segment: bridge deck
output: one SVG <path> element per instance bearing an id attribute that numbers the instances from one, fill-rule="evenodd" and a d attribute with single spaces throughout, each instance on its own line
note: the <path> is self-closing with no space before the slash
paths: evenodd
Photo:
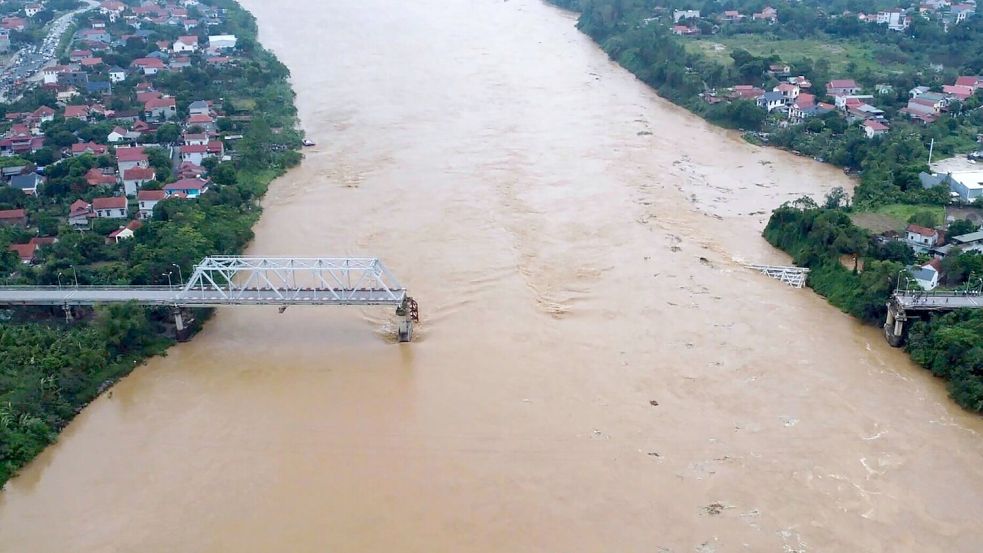
<path id="1" fill-rule="evenodd" d="M 71 306 L 134 302 L 145 305 L 188 307 L 211 307 L 237 305 L 387 305 L 400 306 L 406 295 L 405 290 L 367 289 L 310 289 L 279 290 L 258 288 L 235 290 L 233 294 L 226 290 L 188 290 L 177 288 L 155 287 L 0 287 L 0 305 L 67 305 Z"/>
<path id="2" fill-rule="evenodd" d="M 895 294 L 894 299 L 905 311 L 945 311 L 966 308 L 983 308 L 983 296 L 978 294 L 930 293 L 920 294 Z"/>

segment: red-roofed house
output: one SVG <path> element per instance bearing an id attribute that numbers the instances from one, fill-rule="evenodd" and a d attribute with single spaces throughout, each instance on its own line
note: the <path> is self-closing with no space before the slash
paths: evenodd
<path id="1" fill-rule="evenodd" d="M 791 104 L 799 94 L 800 90 L 798 86 L 790 83 L 781 83 L 772 89 L 775 92 L 780 92 L 788 104 Z"/>
<path id="2" fill-rule="evenodd" d="M 31 118 L 39 124 L 41 123 L 53 121 L 56 113 L 55 110 L 50 107 L 46 106 L 41 106 L 31 114 Z"/>
<path id="3" fill-rule="evenodd" d="M 19 17 L 3 17 L 0 21 L 0 28 L 7 29 L 13 31 L 22 31 L 26 28 L 27 24 L 27 20 Z"/>
<path id="4" fill-rule="evenodd" d="M 957 86 L 966 86 L 971 87 L 974 91 L 982 86 L 983 86 L 983 76 L 961 76 L 956 79 L 954 84 Z"/>
<path id="5" fill-rule="evenodd" d="M 89 110 L 88 106 L 82 105 L 70 105 L 65 107 L 65 111 L 64 115 L 66 119 L 73 118 L 88 122 L 89 114 Z"/>
<path id="6" fill-rule="evenodd" d="M 31 264 L 34 262 L 37 251 L 39 249 L 37 245 L 33 243 L 29 243 L 25 244 L 10 244 L 7 250 L 16 253 L 23 264 Z"/>
<path id="7" fill-rule="evenodd" d="M 732 98 L 736 98 L 754 100 L 764 94 L 764 90 L 760 88 L 750 85 L 737 85 L 733 87 Z"/>
<path id="8" fill-rule="evenodd" d="M 943 93 L 951 96 L 961 101 L 963 101 L 974 95 L 975 91 L 973 87 L 960 85 L 943 85 Z"/>
<path id="9" fill-rule="evenodd" d="M 141 71 L 146 75 L 150 76 L 166 69 L 165 64 L 160 59 L 154 58 L 141 58 L 134 60 L 131 64 L 131 66 Z"/>
<path id="10" fill-rule="evenodd" d="M 27 225 L 28 219 L 26 210 L 22 209 L 14 209 L 12 210 L 0 210 L 0 226 L 13 226 L 26 227 Z"/>
<path id="11" fill-rule="evenodd" d="M 876 136 L 880 136 L 888 131 L 889 127 L 881 121 L 876 119 L 867 119 L 862 124 L 865 133 L 868 139 L 872 139 Z"/>
<path id="12" fill-rule="evenodd" d="M 183 162 L 190 162 L 199 165 L 203 162 L 207 154 L 207 145 L 184 145 L 180 147 L 180 157 Z"/>
<path id="13" fill-rule="evenodd" d="M 99 10 L 101 14 L 108 17 L 111 22 L 115 22 L 125 11 L 126 7 L 123 3 L 116 0 L 106 0 L 100 4 L 100 8 Z"/>
<path id="14" fill-rule="evenodd" d="M 84 143 L 80 143 L 72 144 L 71 149 L 71 156 L 77 156 L 85 154 L 90 154 L 98 156 L 106 154 L 108 150 L 107 146 L 91 142 Z"/>
<path id="15" fill-rule="evenodd" d="M 127 170 L 123 174 L 123 179 L 124 191 L 127 196 L 133 196 L 137 195 L 139 189 L 146 183 L 155 179 L 156 175 L 153 168 L 136 167 Z"/>
<path id="16" fill-rule="evenodd" d="M 928 228 L 913 224 L 909 224 L 906 230 L 906 241 L 917 250 L 923 251 L 936 246 L 940 244 L 941 240 L 940 232 L 935 229 Z"/>
<path id="17" fill-rule="evenodd" d="M 187 124 L 188 127 L 199 127 L 206 132 L 213 132 L 215 129 L 215 124 L 214 120 L 211 116 L 204 114 L 196 114 L 188 117 Z"/>
<path id="18" fill-rule="evenodd" d="M 175 98 L 171 97 L 164 97 L 147 100 L 144 105 L 144 114 L 147 120 L 158 121 L 164 121 L 172 119 L 177 115 Z"/>
<path id="19" fill-rule="evenodd" d="M 103 218 L 122 218 L 126 217 L 127 205 L 127 199 L 124 197 L 103 197 L 99 198 L 94 198 L 91 205 L 92 209 L 95 213 L 96 217 Z"/>
<path id="20" fill-rule="evenodd" d="M 855 95 L 861 90 L 860 86 L 852 79 L 844 79 L 842 80 L 833 80 L 826 84 L 826 88 L 827 94 L 831 96 L 836 96 Z"/>
<path id="21" fill-rule="evenodd" d="M 89 224 L 89 219 L 94 218 L 95 214 L 90 203 L 80 199 L 71 204 L 70 211 L 68 219 L 69 223 L 73 228 L 80 229 L 88 228 Z"/>
<path id="22" fill-rule="evenodd" d="M 202 167 L 190 162 L 184 162 L 179 166 L 178 175 L 180 179 L 191 178 L 199 178 L 205 176 L 208 172 Z"/>
<path id="23" fill-rule="evenodd" d="M 165 185 L 164 189 L 168 197 L 180 193 L 191 199 L 196 198 L 208 190 L 209 181 L 202 179 L 181 179 L 179 181 Z"/>
<path id="24" fill-rule="evenodd" d="M 164 190 L 140 190 L 137 194 L 137 198 L 139 209 L 138 216 L 142 219 L 152 219 L 154 207 L 161 201 L 168 197 Z"/>
<path id="25" fill-rule="evenodd" d="M 149 168 L 149 159 L 143 149 L 138 147 L 127 147 L 125 148 L 117 148 L 116 153 L 117 163 L 119 172 L 122 176 L 126 170 L 138 167 Z"/>
<path id="26" fill-rule="evenodd" d="M 188 52 L 198 52 L 198 36 L 180 36 L 173 44 L 173 51 L 177 53 Z"/>
<path id="27" fill-rule="evenodd" d="M 85 178 L 87 183 L 91 186 L 113 186 L 117 184 L 117 177 L 114 173 L 106 172 L 97 168 L 91 168 L 86 174 Z"/>
<path id="28" fill-rule="evenodd" d="M 118 243 L 122 240 L 133 238 L 134 232 L 142 226 L 142 223 L 138 220 L 132 220 L 127 225 L 116 230 L 109 234 L 107 238 L 107 244 Z"/>

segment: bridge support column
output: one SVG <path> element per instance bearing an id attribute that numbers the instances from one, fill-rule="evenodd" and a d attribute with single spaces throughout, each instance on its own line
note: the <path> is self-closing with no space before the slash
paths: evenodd
<path id="1" fill-rule="evenodd" d="M 66 323 L 71 323 L 73 319 L 73 314 L 71 306 L 67 305 L 63 305 L 63 309 L 65 314 Z"/>
<path id="2" fill-rule="evenodd" d="M 396 313 L 398 317 L 398 328 L 397 330 L 399 342 L 408 342 L 412 341 L 413 329 L 413 323 L 419 321 L 419 315 L 417 302 L 412 298 L 407 296 L 402 303 L 397 309 Z"/>
<path id="3" fill-rule="evenodd" d="M 906 313 L 902 310 L 893 302 L 888 304 L 888 312 L 884 327 L 885 336 L 888 343 L 893 347 L 901 347 L 904 342 L 904 332 L 907 319 Z"/>
<path id="4" fill-rule="evenodd" d="M 184 314 L 180 308 L 175 308 L 173 312 L 175 323 L 175 337 L 180 342 L 186 342 L 190 337 L 190 327 L 186 326 Z"/>

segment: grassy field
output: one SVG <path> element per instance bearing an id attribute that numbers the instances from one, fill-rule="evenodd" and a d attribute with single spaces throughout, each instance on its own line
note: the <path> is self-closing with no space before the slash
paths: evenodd
<path id="1" fill-rule="evenodd" d="M 732 35 L 685 39 L 684 44 L 688 51 L 700 52 L 721 63 L 732 64 L 730 52 L 735 49 L 743 49 L 757 56 L 779 55 L 783 62 L 793 62 L 800 59 L 809 58 L 813 60 L 827 59 L 833 72 L 844 72 L 851 62 L 855 63 L 859 69 L 882 70 L 889 67 L 877 60 L 872 46 L 842 41 L 826 41 L 811 39 L 790 40 L 776 39 L 767 35 Z"/>
<path id="2" fill-rule="evenodd" d="M 915 212 L 926 211 L 932 212 L 936 219 L 936 224 L 940 225 L 944 222 L 945 214 L 945 207 L 929 205 L 922 206 L 902 204 L 890 204 L 878 208 L 870 212 L 856 212 L 851 215 L 851 219 L 856 225 L 878 234 L 890 230 L 901 231 L 906 228 L 909 219 Z"/>

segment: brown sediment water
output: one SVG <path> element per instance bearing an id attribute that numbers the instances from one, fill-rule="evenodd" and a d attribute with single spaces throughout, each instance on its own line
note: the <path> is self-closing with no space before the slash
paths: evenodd
<path id="1" fill-rule="evenodd" d="M 224 309 L 196 339 L 141 367 L 81 413 L 62 436 L 0 494 L 0 551 L 55 552 L 672 551 L 977 552 L 983 549 L 983 423 L 952 405 L 941 384 L 886 344 L 877 329 L 859 325 L 807 290 L 794 290 L 742 268 L 742 262 L 787 262 L 758 236 L 770 210 L 784 201 L 851 183 L 836 169 L 778 151 L 754 147 L 667 103 L 615 64 L 573 26 L 575 17 L 534 0 L 301 1 L 245 0 L 259 20 L 262 40 L 291 68 L 304 128 L 316 143 L 303 165 L 272 185 L 251 254 L 374 255 L 383 259 L 419 300 L 424 320 L 412 345 L 395 344 L 391 310 L 371 308 Z"/>

